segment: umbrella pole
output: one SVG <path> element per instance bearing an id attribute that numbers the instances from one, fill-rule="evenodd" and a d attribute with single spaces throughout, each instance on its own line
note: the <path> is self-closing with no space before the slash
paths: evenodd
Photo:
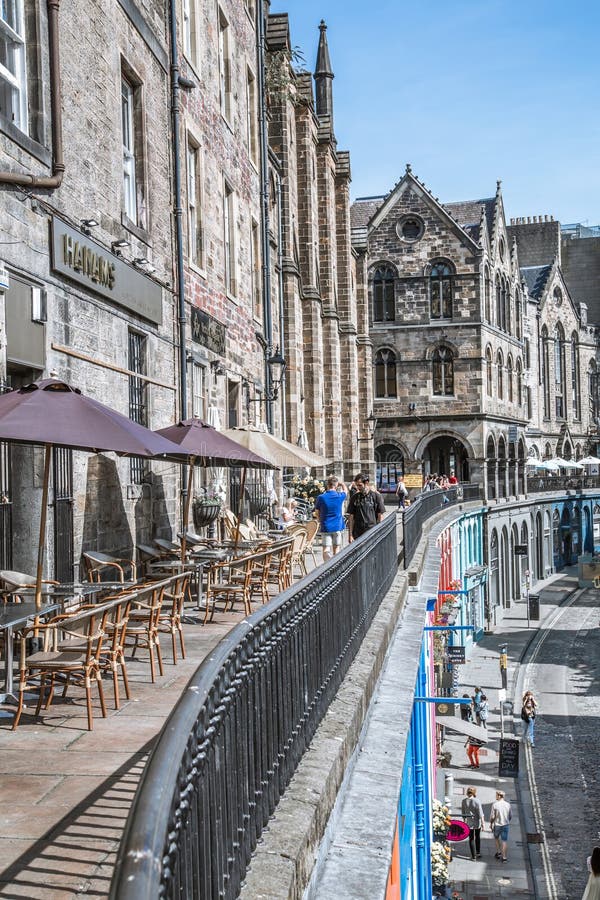
<path id="1" fill-rule="evenodd" d="M 247 470 L 245 466 L 242 469 L 242 473 L 240 485 L 240 491 L 238 500 L 237 521 L 236 532 L 234 546 L 234 553 L 237 552 L 238 542 L 239 544 L 240 528 L 241 516 L 245 486 L 246 474 Z"/>
<path id="2" fill-rule="evenodd" d="M 187 490 L 184 507 L 183 536 L 181 544 L 181 556 L 182 564 L 185 560 L 186 546 L 186 538 L 189 520 L 189 513 L 191 498 L 193 475 L 195 460 L 196 456 L 191 456 L 189 460 L 189 470 Z"/>
<path id="3" fill-rule="evenodd" d="M 45 450 L 44 471 L 42 501 L 42 506 L 41 510 L 37 565 L 35 599 L 36 609 L 40 610 L 42 597 L 41 591 L 44 557 L 46 525 L 48 501 L 49 477 L 51 454 L 51 445 L 46 443 Z"/>

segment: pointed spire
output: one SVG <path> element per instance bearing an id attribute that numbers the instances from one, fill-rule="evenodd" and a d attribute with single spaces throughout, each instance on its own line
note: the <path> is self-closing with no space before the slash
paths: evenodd
<path id="1" fill-rule="evenodd" d="M 318 116 L 330 116 L 333 120 L 333 107 L 332 82 L 334 75 L 332 70 L 326 34 L 327 27 L 323 19 L 319 24 L 320 34 L 315 72 L 314 74 L 316 90 L 316 111 Z"/>

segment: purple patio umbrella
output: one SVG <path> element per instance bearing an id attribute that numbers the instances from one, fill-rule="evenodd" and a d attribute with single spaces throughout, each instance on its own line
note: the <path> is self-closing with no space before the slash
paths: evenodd
<path id="1" fill-rule="evenodd" d="M 124 416 L 57 379 L 44 379 L 0 396 L 0 439 L 27 444 L 41 444 L 45 446 L 45 458 L 36 585 L 36 606 L 41 604 L 41 586 L 44 551 L 51 447 L 58 446 L 93 452 L 110 451 L 123 455 L 151 457 L 172 456 L 179 450 L 165 438 Z"/>
<path id="2" fill-rule="evenodd" d="M 185 555 L 186 535 L 188 526 L 193 472 L 194 465 L 242 468 L 242 479 L 240 487 L 240 503 L 243 495 L 247 468 L 276 469 L 277 466 L 218 431 L 213 427 L 196 418 L 181 421 L 175 425 L 160 429 L 155 433 L 178 445 L 180 452 L 186 455 L 190 467 L 186 499 L 184 509 L 184 522 L 182 544 L 182 561 Z M 240 509 L 238 509 L 238 536 L 239 534 L 239 517 Z"/>

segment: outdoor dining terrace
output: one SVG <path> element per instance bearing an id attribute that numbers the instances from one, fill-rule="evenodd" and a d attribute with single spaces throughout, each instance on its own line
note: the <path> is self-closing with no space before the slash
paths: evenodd
<path id="1" fill-rule="evenodd" d="M 51 898 L 84 896 L 107 897 L 116 852 L 141 772 L 159 732 L 197 669 L 228 633 L 251 613 L 300 580 L 315 567 L 317 557 L 293 552 L 306 544 L 303 525 L 289 536 L 275 535 L 257 540 L 224 541 L 199 548 L 191 536 L 183 563 L 179 541 L 159 541 L 153 546 L 159 558 L 134 570 L 123 561 L 112 561 L 109 554 L 91 554 L 90 582 L 77 585 L 46 585 L 37 629 L 33 586 L 5 584 L 1 611 L 27 607 L 29 618 L 16 626 L 13 695 L 18 702 L 20 675 L 25 675 L 24 705 L 15 729 L 16 702 L 0 706 L 0 775 L 3 784 L 0 830 L 0 896 Z M 41 674 L 45 675 L 44 701 L 49 700 L 50 680 L 54 678 L 52 703 L 38 705 Z M 198 566 L 193 554 L 210 554 Z M 31 653 L 34 634 L 42 648 Z M 86 702 L 85 675 L 91 683 Z M 193 574 L 201 577 L 200 591 Z M 97 687 L 103 686 L 103 702 Z"/>

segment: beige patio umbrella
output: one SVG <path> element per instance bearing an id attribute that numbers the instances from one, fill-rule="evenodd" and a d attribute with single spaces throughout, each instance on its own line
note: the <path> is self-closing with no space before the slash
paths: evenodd
<path id="1" fill-rule="evenodd" d="M 328 459 L 311 451 L 274 436 L 259 426 L 248 425 L 224 430 L 222 433 L 251 451 L 268 460 L 276 466 L 292 468 L 323 468 L 329 463 Z"/>

